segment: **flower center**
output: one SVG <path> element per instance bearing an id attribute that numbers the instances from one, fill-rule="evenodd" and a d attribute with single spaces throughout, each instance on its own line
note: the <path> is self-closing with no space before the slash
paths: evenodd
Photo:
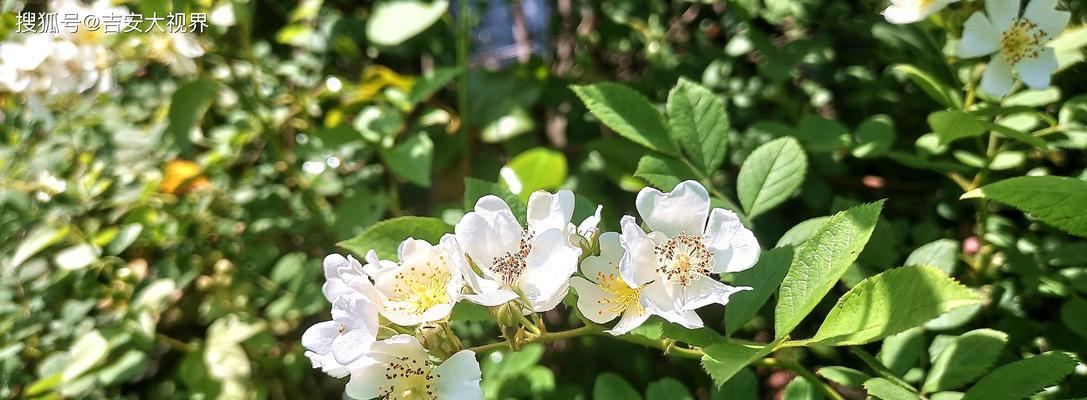
<path id="1" fill-rule="evenodd" d="M 527 266 L 527 258 L 532 249 L 532 242 L 533 237 L 530 232 L 524 231 L 522 235 L 516 252 L 506 252 L 503 256 L 497 257 L 493 260 L 493 266 L 492 270 L 496 276 L 503 284 L 510 287 L 515 286 L 520 283 L 523 273 Z"/>
<path id="2" fill-rule="evenodd" d="M 451 279 L 451 274 L 444 258 L 439 256 L 440 266 L 436 267 L 428 262 L 424 267 L 412 266 L 397 272 L 395 276 L 396 284 L 386 305 L 391 309 L 415 315 L 423 314 L 427 310 L 435 306 L 449 302 L 446 286 Z"/>
<path id="3" fill-rule="evenodd" d="M 415 359 L 407 357 L 399 357 L 386 367 L 385 377 L 390 383 L 388 387 L 379 387 L 378 392 L 378 398 L 386 400 L 432 400 L 437 399 L 435 384 L 437 374 L 433 373 L 428 365 Z"/>
<path id="4" fill-rule="evenodd" d="M 1001 39 L 1000 52 L 1004 59 L 1013 65 L 1017 63 L 1024 58 L 1034 58 L 1038 57 L 1041 43 L 1043 38 L 1043 31 L 1036 29 L 1037 25 L 1028 19 L 1024 18 L 1016 21 L 1014 25 L 1005 31 Z"/>
<path id="5" fill-rule="evenodd" d="M 671 238 L 665 243 L 656 247 L 655 252 L 657 256 L 658 264 L 657 272 L 670 281 L 685 286 L 692 282 L 698 277 L 711 274 L 711 269 L 714 260 L 712 251 L 706 247 L 701 236 L 682 233 Z"/>
<path id="6" fill-rule="evenodd" d="M 596 278 L 598 286 L 609 295 L 596 301 L 603 307 L 597 313 L 602 315 L 606 312 L 613 314 L 618 314 L 630 309 L 640 312 L 644 309 L 639 301 L 640 295 L 640 289 L 630 287 L 620 278 L 614 273 L 605 274 L 602 272 L 598 272 Z"/>

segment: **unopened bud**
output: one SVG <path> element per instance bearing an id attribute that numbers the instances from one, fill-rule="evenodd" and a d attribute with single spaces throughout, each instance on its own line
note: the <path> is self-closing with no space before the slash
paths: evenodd
<path id="1" fill-rule="evenodd" d="M 495 320 L 500 327 L 519 327 L 521 322 L 522 310 L 521 306 L 516 300 L 512 300 L 501 305 L 497 306 L 491 308 L 491 312 L 495 319 Z"/>

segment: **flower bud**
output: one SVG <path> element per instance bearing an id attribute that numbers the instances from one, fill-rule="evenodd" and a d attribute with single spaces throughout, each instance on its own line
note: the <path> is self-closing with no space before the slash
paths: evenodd
<path id="1" fill-rule="evenodd" d="M 520 326 L 522 311 L 521 305 L 515 299 L 508 302 L 491 308 L 491 312 L 495 319 L 495 320 L 500 327 L 516 327 Z"/>

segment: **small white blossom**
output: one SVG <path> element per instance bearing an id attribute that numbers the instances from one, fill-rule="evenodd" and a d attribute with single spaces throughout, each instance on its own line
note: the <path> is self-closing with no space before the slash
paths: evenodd
<path id="1" fill-rule="evenodd" d="M 469 300 L 485 306 L 495 306 L 523 296 L 531 311 L 542 312 L 554 308 L 568 292 L 568 279 L 576 270 L 581 250 L 569 242 L 570 222 L 574 206 L 573 193 L 565 190 L 553 195 L 545 192 L 535 192 L 530 196 L 527 213 L 528 228 L 522 228 L 507 204 L 497 196 L 485 196 L 478 201 L 474 211 L 467 213 L 455 227 L 456 241 L 481 271 L 482 277 L 470 269 L 463 272 L 469 287 L 474 293 L 464 295 Z"/>
<path id="2" fill-rule="evenodd" d="M 398 335 L 375 343 L 368 356 L 375 361 L 352 371 L 350 380 L 346 387 L 346 394 L 353 398 L 365 399 L 378 398 L 390 400 L 438 399 L 474 400 L 483 400 L 483 392 L 480 386 L 481 378 L 480 366 L 473 351 L 464 350 L 454 354 L 439 365 L 432 364 L 425 349 L 413 335 Z"/>
<path id="3" fill-rule="evenodd" d="M 676 186 L 672 192 L 666 193 L 650 188 L 643 189 L 637 196 L 636 207 L 650 231 L 646 234 L 630 215 L 621 220 L 622 235 L 621 242 L 626 251 L 620 263 L 620 275 L 630 286 L 652 291 L 663 291 L 671 302 L 677 315 L 686 318 L 674 321 L 690 327 L 702 325 L 698 316 L 688 312 L 709 304 L 726 304 L 731 294 L 751 288 L 729 286 L 716 279 L 713 274 L 746 270 L 755 264 L 761 250 L 753 233 L 742 225 L 735 213 L 715 207 L 711 212 L 708 193 L 703 186 L 693 181 L 685 181 Z"/>
<path id="4" fill-rule="evenodd" d="M 313 366 L 334 377 L 344 377 L 353 370 L 372 362 L 366 355 L 375 341 L 378 330 L 378 307 L 365 296 L 360 294 L 349 294 L 338 298 L 333 305 L 332 320 L 318 323 L 307 329 L 302 336 L 302 344 L 306 349 L 305 356 L 309 358 Z"/>
<path id="5" fill-rule="evenodd" d="M 1064 30 L 1070 20 L 1070 12 L 1055 10 L 1056 0 L 1031 0 L 1020 18 L 1019 0 L 987 0 L 985 12 L 976 12 L 965 22 L 963 35 L 957 50 L 959 57 L 970 58 L 993 54 L 982 77 L 980 88 L 985 92 L 996 97 L 1002 97 L 1010 93 L 1016 76 L 1032 89 L 1044 89 L 1050 85 L 1051 76 L 1058 66 L 1054 49 L 1045 45 Z"/>
<path id="6" fill-rule="evenodd" d="M 599 239 L 600 255 L 587 257 L 581 264 L 581 271 L 585 278 L 575 276 L 569 282 L 578 294 L 577 307 L 585 317 L 596 323 L 606 323 L 618 317 L 619 320 L 613 328 L 605 331 L 613 335 L 622 335 L 641 325 L 653 314 L 678 323 L 683 323 L 697 318 L 693 311 L 680 313 L 672 309 L 662 308 L 659 304 L 671 304 L 663 290 L 661 285 L 649 285 L 638 288 L 632 287 L 621 278 L 619 268 L 620 260 L 624 252 L 620 242 L 620 235 L 615 232 L 602 233 Z"/>
<path id="7" fill-rule="evenodd" d="M 448 317 L 454 305 L 460 298 L 464 283 L 460 272 L 464 270 L 464 259 L 452 235 L 446 234 L 441 240 L 440 245 L 434 246 L 423 240 L 408 238 L 399 245 L 399 263 L 379 259 L 372 249 L 367 255 L 367 265 L 362 268 L 373 278 L 380 299 L 381 314 L 395 324 L 403 326 L 412 326 L 424 323 L 437 321 Z"/>
<path id="8" fill-rule="evenodd" d="M 154 59 L 168 66 L 174 75 L 190 75 L 197 72 L 197 66 L 194 59 L 204 55 L 205 51 L 200 44 L 195 35 L 188 33 L 162 33 L 151 37 L 150 42 L 149 56 Z"/>
<path id="9" fill-rule="evenodd" d="M 883 11 L 883 15 L 887 21 L 896 24 L 906 24 L 918 22 L 954 3 L 960 0 L 892 0 L 890 5 Z"/>

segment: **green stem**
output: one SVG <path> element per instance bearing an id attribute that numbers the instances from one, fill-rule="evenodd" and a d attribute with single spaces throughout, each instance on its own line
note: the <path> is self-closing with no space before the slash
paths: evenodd
<path id="1" fill-rule="evenodd" d="M 845 400 L 839 393 L 813 373 L 794 361 L 775 358 L 764 358 L 754 362 L 753 365 L 774 368 L 786 369 L 794 373 L 808 381 L 824 394 L 828 398 L 834 400 Z"/>

